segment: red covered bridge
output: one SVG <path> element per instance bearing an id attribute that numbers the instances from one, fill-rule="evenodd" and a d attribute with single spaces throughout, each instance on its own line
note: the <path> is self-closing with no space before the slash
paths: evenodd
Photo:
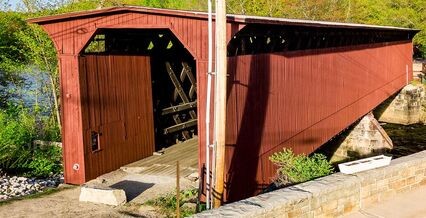
<path id="1" fill-rule="evenodd" d="M 140 7 L 117 7 L 31 19 L 31 22 L 42 25 L 52 39 L 57 49 L 60 67 L 65 179 L 66 183 L 81 184 L 102 174 L 116 169 L 123 165 L 149 156 L 162 146 L 186 140 L 198 134 L 199 171 L 203 172 L 205 141 L 205 119 L 206 111 L 207 39 L 207 13 L 158 9 Z M 291 148 L 297 153 L 311 153 L 406 85 L 412 76 L 412 39 L 417 31 L 403 28 L 233 15 L 227 17 L 228 59 L 228 82 L 226 156 L 226 198 L 230 201 L 253 195 L 270 183 L 276 171 L 268 158 L 271 154 L 284 148 Z"/>

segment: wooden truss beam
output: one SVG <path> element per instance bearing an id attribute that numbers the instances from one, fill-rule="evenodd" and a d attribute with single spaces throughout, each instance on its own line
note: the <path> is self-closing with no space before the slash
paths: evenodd
<path id="1" fill-rule="evenodd" d="M 175 113 L 186 110 L 196 108 L 197 106 L 197 101 L 192 101 L 192 102 L 181 104 L 176 106 L 172 106 L 167 108 L 162 109 L 162 111 L 161 115 L 166 115 Z"/>
<path id="2" fill-rule="evenodd" d="M 166 62 L 166 68 L 169 76 L 174 86 L 176 91 L 181 98 L 183 102 L 184 103 L 188 103 L 190 102 L 188 97 L 185 93 L 182 87 L 181 83 L 176 76 L 169 62 Z M 197 115 L 196 115 L 195 111 L 191 110 L 189 113 L 192 119 L 197 119 Z M 186 71 L 185 67 L 184 69 L 183 67 L 183 71 Z"/>
<path id="3" fill-rule="evenodd" d="M 197 119 L 192 119 L 186 122 L 182 123 L 166 128 L 165 128 L 163 133 L 166 134 L 172 133 L 183 130 L 187 128 L 189 128 L 197 125 Z"/>

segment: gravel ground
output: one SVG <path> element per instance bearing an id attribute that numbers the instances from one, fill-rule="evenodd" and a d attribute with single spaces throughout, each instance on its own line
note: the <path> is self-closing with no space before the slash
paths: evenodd
<path id="1" fill-rule="evenodd" d="M 59 184 L 63 183 L 63 175 L 59 174 L 60 175 L 52 175 L 51 177 L 44 179 L 27 178 L 25 177 L 10 176 L 5 173 L 3 173 L 0 168 L 0 201 L 7 200 L 16 197 L 20 197 L 35 193 L 40 192 L 47 188 L 57 187 Z"/>

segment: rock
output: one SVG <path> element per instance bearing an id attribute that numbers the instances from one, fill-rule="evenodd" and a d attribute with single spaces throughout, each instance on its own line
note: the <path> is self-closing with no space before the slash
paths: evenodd
<path id="1" fill-rule="evenodd" d="M 74 187 L 76 186 L 68 184 L 62 183 L 58 185 L 58 188 L 69 188 Z"/>
<path id="2" fill-rule="evenodd" d="M 199 176 L 198 172 L 194 172 L 187 176 L 187 177 L 189 180 L 194 181 L 198 180 Z"/>
<path id="3" fill-rule="evenodd" d="M 62 174 L 53 175 L 48 178 L 44 179 L 39 179 L 14 176 L 10 177 L 3 173 L 0 168 L 0 200 L 10 199 L 10 198 L 23 196 L 31 194 L 38 192 L 42 192 L 45 188 L 50 187 L 50 188 L 55 187 L 61 183 L 60 179 L 63 178 Z"/>
<path id="4" fill-rule="evenodd" d="M 107 187 L 83 186 L 81 189 L 79 200 L 83 202 L 101 203 L 104 204 L 115 206 L 124 205 L 127 201 L 125 192 L 121 189 L 115 189 Z"/>
<path id="5" fill-rule="evenodd" d="M 183 209 L 184 207 L 194 211 L 196 210 L 196 206 L 197 206 L 195 203 L 187 202 L 183 204 L 182 207 Z"/>
<path id="6" fill-rule="evenodd" d="M 152 206 L 146 205 L 141 205 L 139 208 L 139 212 L 142 213 L 144 213 L 148 211 L 156 211 L 156 208 Z"/>

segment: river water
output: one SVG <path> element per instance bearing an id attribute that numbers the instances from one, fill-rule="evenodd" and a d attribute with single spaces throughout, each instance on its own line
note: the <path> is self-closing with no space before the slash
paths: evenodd
<path id="1" fill-rule="evenodd" d="M 49 78 L 47 73 L 39 72 L 35 72 L 31 73 L 22 73 L 23 86 L 17 86 L 10 83 L 0 91 L 8 91 L 6 92 L 14 93 L 12 98 L 10 100 L 17 103 L 22 104 L 27 108 L 31 110 L 37 106 L 42 113 L 50 113 L 51 109 L 53 105 L 53 100 L 50 88 Z"/>
<path id="2" fill-rule="evenodd" d="M 422 124 L 405 125 L 393 124 L 387 123 L 382 126 L 392 140 L 394 147 L 389 153 L 395 158 L 408 155 L 422 151 L 426 149 L 426 125 Z"/>

